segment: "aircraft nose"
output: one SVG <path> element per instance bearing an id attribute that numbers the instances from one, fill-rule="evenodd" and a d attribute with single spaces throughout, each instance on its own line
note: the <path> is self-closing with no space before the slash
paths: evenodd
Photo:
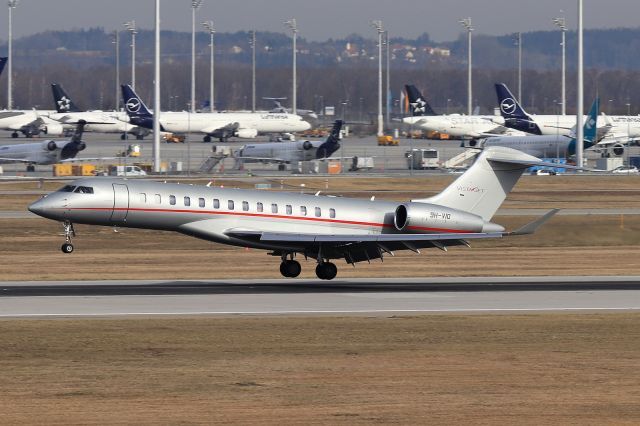
<path id="1" fill-rule="evenodd" d="M 44 198 L 41 199 L 36 201 L 32 203 L 28 206 L 28 210 L 33 213 L 41 216 L 44 210 Z"/>

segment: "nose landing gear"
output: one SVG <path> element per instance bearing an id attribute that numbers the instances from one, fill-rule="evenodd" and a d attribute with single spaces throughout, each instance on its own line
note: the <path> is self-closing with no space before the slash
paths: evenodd
<path id="1" fill-rule="evenodd" d="M 74 247 L 71 242 L 71 238 L 76 236 L 74 228 L 72 223 L 66 220 L 63 224 L 64 233 L 65 237 L 65 243 L 61 247 L 61 251 L 66 254 L 73 253 Z"/>

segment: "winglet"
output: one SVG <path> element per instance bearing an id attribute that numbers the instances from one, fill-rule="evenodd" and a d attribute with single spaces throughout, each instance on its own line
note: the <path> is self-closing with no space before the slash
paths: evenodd
<path id="1" fill-rule="evenodd" d="M 539 218 L 523 226 L 515 231 L 506 234 L 511 236 L 515 235 L 526 235 L 533 234 L 536 230 L 550 219 L 561 210 L 559 209 L 553 209 L 548 212 Z"/>

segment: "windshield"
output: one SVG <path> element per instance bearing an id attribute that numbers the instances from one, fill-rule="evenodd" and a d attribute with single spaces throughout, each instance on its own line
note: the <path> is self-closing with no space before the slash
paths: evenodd
<path id="1" fill-rule="evenodd" d="M 76 187 L 76 186 L 71 185 L 67 185 L 65 186 L 58 191 L 60 192 L 73 192 Z"/>

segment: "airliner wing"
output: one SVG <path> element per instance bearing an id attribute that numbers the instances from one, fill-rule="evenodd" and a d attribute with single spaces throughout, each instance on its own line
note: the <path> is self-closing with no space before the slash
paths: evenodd
<path id="1" fill-rule="evenodd" d="M 257 161 L 261 162 L 276 163 L 287 163 L 287 161 L 281 158 L 265 157 L 256 157 L 243 156 L 239 157 L 232 157 L 238 160 Z"/>
<path id="2" fill-rule="evenodd" d="M 378 242 L 413 242 L 428 241 L 461 240 L 487 238 L 498 238 L 503 236 L 503 233 L 453 233 L 431 234 L 332 234 L 277 233 L 263 232 L 260 236 L 260 241 L 273 242 L 313 242 L 341 243 Z"/>
<path id="3" fill-rule="evenodd" d="M 30 163 L 34 163 L 34 161 L 30 161 L 25 159 L 9 158 L 0 157 L 0 161 L 6 161 L 17 162 Z"/>

